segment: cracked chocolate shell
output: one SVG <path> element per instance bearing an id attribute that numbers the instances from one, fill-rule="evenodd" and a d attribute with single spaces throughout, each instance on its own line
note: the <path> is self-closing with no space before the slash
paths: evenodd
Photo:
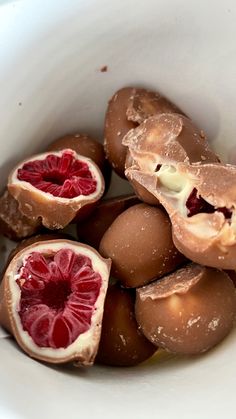
<path id="1" fill-rule="evenodd" d="M 41 220 L 43 225 L 50 229 L 58 229 L 63 228 L 81 213 L 91 209 L 91 205 L 95 203 L 102 197 L 104 190 L 104 180 L 99 168 L 92 160 L 78 154 L 72 150 L 68 149 L 59 151 L 45 153 L 36 155 L 18 164 L 11 173 L 8 179 L 8 189 L 10 193 L 18 202 L 21 213 L 32 220 Z"/>
<path id="2" fill-rule="evenodd" d="M 123 137 L 132 129 L 144 121 L 148 117 L 165 112 L 176 112 L 181 113 L 183 112 L 167 99 L 159 94 L 158 92 L 155 92 L 141 88 L 126 87 L 119 90 L 115 93 L 109 102 L 105 119 L 104 146 L 107 157 L 116 173 L 122 177 L 125 177 L 124 173 L 127 149 L 122 142 Z"/>
<path id="3" fill-rule="evenodd" d="M 190 119 L 182 115 L 176 114 L 160 114 L 152 117 L 143 122 L 140 126 L 130 131 L 123 139 L 123 145 L 128 147 L 130 155 L 130 160 L 127 165 L 127 169 L 132 166 L 136 166 L 141 169 L 147 172 L 154 173 L 158 168 L 158 163 L 182 162 L 189 163 L 200 162 L 204 164 L 207 163 L 219 162 L 219 158 L 211 149 L 203 132 L 198 129 Z"/>
<path id="4" fill-rule="evenodd" d="M 231 330 L 233 326 L 236 314 L 236 295 L 234 286 L 231 280 L 225 272 L 212 268 L 208 268 L 194 264 L 190 264 L 185 267 L 147 286 L 137 289 L 136 294 L 136 304 L 135 311 L 137 321 L 146 337 L 154 344 L 171 352 L 182 354 L 196 354 L 204 352 L 208 350 L 220 342 Z"/>
<path id="5" fill-rule="evenodd" d="M 131 167 L 153 173 L 158 170 L 159 164 L 166 161 L 181 162 L 219 162 L 218 157 L 211 151 L 208 143 L 202 131 L 199 131 L 192 121 L 183 115 L 175 114 L 161 114 L 150 118 L 145 121 L 138 127 L 130 131 L 123 139 L 123 144 L 128 147 L 128 151 L 126 161 L 126 170 Z M 137 195 L 145 202 L 154 205 L 158 203 L 157 199 L 141 185 L 132 178 L 128 177 Z"/>
<path id="6" fill-rule="evenodd" d="M 157 197 L 168 213 L 172 224 L 173 241 L 178 250 L 191 260 L 200 264 L 221 269 L 235 269 L 236 247 L 236 166 L 217 164 L 208 164 L 204 165 L 198 164 L 162 164 L 157 173 L 152 174 L 130 169 L 129 175 L 146 188 Z"/>
<path id="7" fill-rule="evenodd" d="M 50 363 L 63 363 L 72 361 L 77 365 L 91 365 L 96 355 L 100 338 L 102 318 L 111 262 L 101 257 L 94 249 L 82 244 L 62 239 L 36 242 L 18 252 L 10 262 L 5 272 L 0 288 L 0 322 L 15 338 L 21 348 L 31 357 Z"/>
<path id="8" fill-rule="evenodd" d="M 29 218 L 22 214 L 19 210 L 19 205 L 17 201 L 11 196 L 7 190 L 6 190 L 0 198 L 0 233 L 12 240 L 18 241 L 33 235 L 40 229 L 41 223 L 39 219 L 34 220 Z"/>

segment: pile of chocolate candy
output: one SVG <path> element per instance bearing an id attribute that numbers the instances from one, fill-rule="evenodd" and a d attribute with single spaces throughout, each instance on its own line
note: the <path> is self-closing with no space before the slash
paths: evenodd
<path id="1" fill-rule="evenodd" d="M 159 348 L 178 354 L 199 354 L 217 345 L 233 328 L 236 315 L 235 269 L 236 265 L 236 167 L 223 164 L 211 149 L 205 136 L 179 108 L 158 93 L 139 88 L 124 88 L 115 93 L 109 102 L 105 118 L 104 146 L 85 134 L 68 135 L 55 141 L 42 153 L 28 158 L 17 165 L 9 175 L 6 189 L 0 200 L 0 232 L 12 240 L 20 242 L 8 257 L 0 288 L 0 324 L 13 335 L 22 349 L 33 358 L 53 363 L 72 362 L 76 365 L 91 365 L 95 362 L 108 365 L 125 366 L 137 365 L 151 357 Z M 133 194 L 107 199 L 102 198 L 109 188 L 112 169 L 132 184 Z M 72 223 L 76 225 L 77 239 L 66 234 L 63 229 Z"/>

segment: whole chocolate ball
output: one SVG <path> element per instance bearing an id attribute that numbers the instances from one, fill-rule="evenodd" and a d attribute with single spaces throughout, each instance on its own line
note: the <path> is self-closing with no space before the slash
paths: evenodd
<path id="1" fill-rule="evenodd" d="M 194 264 L 189 265 L 169 275 L 164 278 L 149 285 L 141 288 L 136 291 L 136 303 L 135 310 L 137 322 L 140 326 L 143 333 L 152 343 L 171 352 L 182 354 L 197 354 L 207 351 L 218 343 L 229 333 L 232 328 L 236 313 L 236 295 L 234 286 L 228 275 L 223 271 Z"/>
<path id="2" fill-rule="evenodd" d="M 96 358 L 97 362 L 108 365 L 119 366 L 134 366 L 146 360 L 154 354 L 157 350 L 156 346 L 147 340 L 139 329 L 134 314 L 135 294 L 132 290 L 122 289 L 116 284 L 109 287 L 108 290 L 105 302 L 102 326 L 102 330 L 98 353 Z"/>
<path id="3" fill-rule="evenodd" d="M 92 213 L 90 217 L 82 222 L 78 222 L 77 227 L 77 232 L 79 240 L 97 249 L 98 249 L 101 240 L 105 232 L 112 223 L 117 217 L 119 215 L 128 208 L 140 202 L 136 195 L 123 195 L 113 198 L 105 199 L 101 201 Z"/>
<path id="4" fill-rule="evenodd" d="M 110 257 L 112 260 L 112 275 L 122 283 L 126 287 L 136 287 L 141 286 L 150 282 L 154 279 L 160 277 L 177 268 L 185 259 L 177 250 L 173 244 L 171 232 L 171 225 L 168 217 L 162 208 L 152 207 L 146 204 L 138 204 L 131 207 L 118 216 L 105 233 L 100 243 L 99 251 L 105 257 Z"/>

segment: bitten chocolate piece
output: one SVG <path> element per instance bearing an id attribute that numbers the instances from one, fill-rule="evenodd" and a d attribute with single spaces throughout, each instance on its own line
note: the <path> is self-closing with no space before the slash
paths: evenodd
<path id="1" fill-rule="evenodd" d="M 149 173 L 153 173 L 159 170 L 159 166 L 167 161 L 180 162 L 219 162 L 218 157 L 211 151 L 208 143 L 202 131 L 197 128 L 190 119 L 182 115 L 166 113 L 154 116 L 145 121 L 138 127 L 130 131 L 123 139 L 123 144 L 128 147 L 126 162 L 126 169 L 132 168 L 143 170 Z M 159 202 L 153 195 L 132 177 L 129 176 L 129 171 L 126 171 L 126 175 L 131 183 L 138 197 L 145 202 L 154 205 Z"/>
<path id="2" fill-rule="evenodd" d="M 83 217 L 91 212 L 91 206 L 96 206 L 104 192 L 104 179 L 100 170 L 96 164 L 90 159 L 84 156 L 77 154 L 74 150 L 68 149 L 63 149 L 60 151 L 52 151 L 36 155 L 19 163 L 12 171 L 8 178 L 8 189 L 10 193 L 17 201 L 21 212 L 27 217 L 35 221 L 39 219 L 46 228 L 53 229 L 60 229 L 65 227 L 82 213 Z"/>
<path id="3" fill-rule="evenodd" d="M 138 204 L 128 209 L 118 216 L 105 233 L 100 243 L 99 251 L 104 257 L 108 257 L 112 259 L 111 275 L 118 280 L 126 287 L 136 287 L 141 286 L 150 282 L 154 279 L 162 276 L 175 269 L 186 260 L 176 249 L 172 241 L 171 226 L 168 216 L 161 208 L 152 207 L 146 204 Z"/>
<path id="4" fill-rule="evenodd" d="M 106 155 L 116 173 L 122 177 L 125 177 L 124 171 L 127 152 L 127 148 L 122 143 L 123 138 L 130 130 L 134 128 L 146 119 L 151 116 L 165 112 L 176 112 L 181 113 L 183 112 L 167 99 L 160 95 L 159 93 L 140 88 L 135 88 L 128 87 L 120 89 L 116 92 L 109 102 L 106 114 L 105 121 L 104 144 Z"/>
<path id="5" fill-rule="evenodd" d="M 157 349 L 141 332 L 136 321 L 134 313 L 135 291 L 122 288 L 116 283 L 108 288 L 104 308 L 101 337 L 96 361 L 105 365 L 122 366 L 134 366 L 148 359 L 155 353 Z"/>
<path id="6" fill-rule="evenodd" d="M 103 259 L 93 248 L 80 243 L 64 239 L 50 240 L 35 242 L 19 250 L 9 262 L 8 266 L 4 273 L 0 288 L 0 324 L 12 334 L 21 348 L 30 356 L 45 362 L 58 363 L 74 362 L 76 366 L 81 365 L 89 366 L 93 364 L 98 348 L 100 337 L 104 303 L 109 277 L 111 261 Z"/>
<path id="7" fill-rule="evenodd" d="M 172 225 L 173 240 L 179 251 L 192 261 L 208 266 L 224 269 L 235 269 L 236 249 L 236 166 L 217 164 L 208 164 L 204 165 L 198 164 L 162 164 L 157 173 L 152 174 L 130 169 L 129 176 L 139 182 L 157 197 L 166 210 L 170 217 Z"/>
<path id="8" fill-rule="evenodd" d="M 157 164 L 182 162 L 190 163 L 199 162 L 203 163 L 214 162 L 219 163 L 219 158 L 211 149 L 203 132 L 198 129 L 190 119 L 182 115 L 176 114 L 165 113 L 151 117 L 144 122 L 139 126 L 131 131 L 123 138 L 123 144 L 129 148 L 130 158 L 127 167 L 135 166 L 148 172 L 153 173 L 158 170 Z"/>
<path id="9" fill-rule="evenodd" d="M 0 198 L 0 233 L 4 235 L 10 239 L 17 241 L 33 235 L 40 229 L 41 223 L 39 219 L 35 220 L 27 217 L 20 212 L 18 202 L 10 195 L 8 191 L 5 191 L 3 195 Z"/>
<path id="10" fill-rule="evenodd" d="M 134 195 L 124 195 L 113 198 L 106 199 L 100 202 L 93 212 L 91 216 L 87 219 L 77 224 L 77 232 L 79 240 L 97 249 L 104 234 L 108 228 L 117 217 L 124 211 L 128 208 L 140 202 L 138 198 Z"/>
<path id="11" fill-rule="evenodd" d="M 137 289 L 136 293 L 137 297 L 135 310 L 137 322 L 138 322 L 144 335 L 154 344 L 171 352 L 182 354 L 197 354 L 208 350 L 220 342 L 232 329 L 236 313 L 236 295 L 234 286 L 231 280 L 225 272 L 212 268 L 208 268 L 194 264 L 189 265 L 147 286 Z"/>

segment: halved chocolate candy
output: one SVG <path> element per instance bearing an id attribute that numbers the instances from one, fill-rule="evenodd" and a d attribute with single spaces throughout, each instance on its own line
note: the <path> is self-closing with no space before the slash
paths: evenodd
<path id="1" fill-rule="evenodd" d="M 126 169 L 132 168 L 150 173 L 157 172 L 162 164 L 173 162 L 199 162 L 203 163 L 210 162 L 219 162 L 218 157 L 211 151 L 208 143 L 202 131 L 199 131 L 192 121 L 185 116 L 177 114 L 163 113 L 164 114 L 154 116 L 146 120 L 138 127 L 130 131 L 123 139 L 123 144 L 128 147 L 128 151 L 126 161 Z M 128 171 L 125 172 L 136 193 L 144 202 L 154 205 L 159 202 L 149 191 L 128 176 Z"/>
<path id="2" fill-rule="evenodd" d="M 157 198 L 165 208 L 171 218 L 173 239 L 178 250 L 191 260 L 204 265 L 224 269 L 235 269 L 236 251 L 236 166 L 217 164 L 195 164 L 175 163 L 171 162 L 170 164 L 163 164 L 159 170 L 152 174 L 140 170 L 128 169 L 127 173 L 130 178 L 136 180 Z"/>

